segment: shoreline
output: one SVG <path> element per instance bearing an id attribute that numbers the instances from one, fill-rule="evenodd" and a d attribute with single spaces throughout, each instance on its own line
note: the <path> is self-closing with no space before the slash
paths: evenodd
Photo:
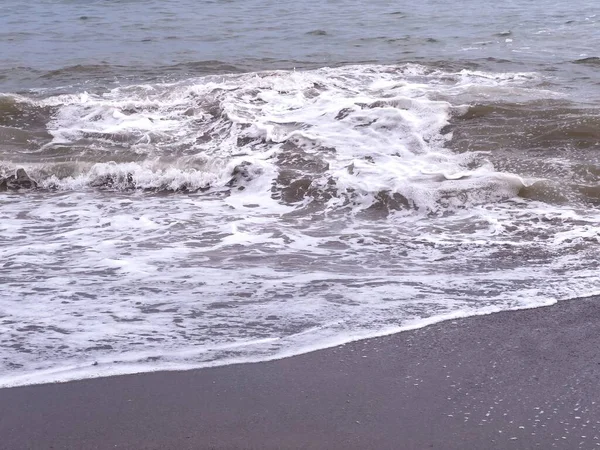
<path id="1" fill-rule="evenodd" d="M 138 370 L 122 371 L 98 362 L 92 363 L 87 366 L 74 366 L 67 369 L 41 369 L 42 373 L 51 374 L 41 381 L 36 381 L 40 377 L 35 373 L 13 376 L 10 381 L 0 382 L 0 390 L 21 387 L 41 385 L 68 383 L 95 379 L 165 372 L 183 372 L 249 364 L 258 364 L 296 357 L 311 353 L 327 350 L 363 341 L 380 339 L 401 333 L 410 332 L 434 325 L 459 320 L 505 312 L 542 308 L 556 304 L 557 300 L 535 306 L 517 307 L 513 309 L 502 309 L 494 306 L 477 310 L 471 314 L 465 315 L 461 312 L 427 318 L 416 323 L 407 325 L 397 330 L 384 330 L 377 334 L 360 337 L 356 336 L 346 341 L 342 340 L 337 343 L 332 343 L 282 355 L 277 355 L 258 360 L 244 360 L 244 358 L 224 363 L 216 362 L 216 364 L 180 366 L 170 365 L 152 370 Z M 103 368 L 102 372 L 91 375 L 86 375 L 86 368 L 99 366 Z M 62 372 L 67 372 L 65 376 L 56 375 Z M 77 372 L 79 376 L 69 375 Z"/>
<path id="2" fill-rule="evenodd" d="M 492 448 L 600 448 L 600 395 L 596 386 L 600 375 L 600 296 L 564 301 L 541 308 L 501 312 L 441 322 L 421 328 L 267 362 L 228 365 L 184 371 L 154 372 L 0 389 L 0 403 L 4 412 L 0 417 L 0 449 L 84 448 L 167 449 L 376 448 L 437 449 Z"/>

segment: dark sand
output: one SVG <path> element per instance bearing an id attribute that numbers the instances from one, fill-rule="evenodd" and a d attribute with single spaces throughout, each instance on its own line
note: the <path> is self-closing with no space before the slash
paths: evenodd
<path id="1" fill-rule="evenodd" d="M 379 449 L 525 449 L 534 448 L 589 449 L 600 448 L 600 297 L 563 302 L 551 307 L 456 320 L 392 336 L 368 340 L 278 361 L 180 372 L 144 374 L 0 390 L 0 449 L 27 449 Z"/>

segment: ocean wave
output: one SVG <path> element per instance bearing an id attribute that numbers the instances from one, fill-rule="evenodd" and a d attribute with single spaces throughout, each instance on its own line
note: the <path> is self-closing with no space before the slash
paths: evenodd
<path id="1" fill-rule="evenodd" d="M 577 64 L 581 64 L 595 66 L 600 65 L 600 57 L 584 57 L 586 58 L 582 58 L 574 60 L 573 63 Z"/>
<path id="2" fill-rule="evenodd" d="M 199 191 L 224 188 L 262 177 L 263 194 L 290 204 L 322 203 L 325 209 L 348 208 L 366 209 L 383 205 L 393 209 L 406 207 L 433 210 L 492 202 L 516 196 L 524 184 L 518 176 L 497 173 L 486 159 L 454 153 L 445 146 L 452 135 L 448 127 L 451 117 L 464 114 L 466 108 L 458 103 L 500 91 L 516 99 L 530 98 L 536 73 L 489 73 L 465 70 L 450 72 L 414 64 L 398 66 L 353 66 L 305 71 L 277 71 L 196 78 L 181 82 L 126 86 L 99 93 L 63 94 L 37 99 L 14 96 L 4 97 L 5 107 L 50 111 L 45 124 L 51 139 L 37 150 L 38 163 L 23 166 L 37 178 L 41 187 L 52 189 L 106 188 L 120 190 Z M 69 158 L 55 165 L 55 148 L 70 148 Z M 246 171 L 261 168 L 250 176 L 240 177 L 235 168 L 244 166 Z M 115 161 L 106 161 L 106 155 L 113 155 Z"/>
<path id="3" fill-rule="evenodd" d="M 0 338 L 0 387 L 144 371 L 178 369 L 273 359 L 377 335 L 418 327 L 449 318 L 541 305 L 599 292 L 598 164 L 593 145 L 594 112 L 575 108 L 559 94 L 549 91 L 541 75 L 450 70 L 411 64 L 399 66 L 354 66 L 301 72 L 277 71 L 195 78 L 175 83 L 152 83 L 65 94 L 5 95 L 1 101 L 12 117 L 0 129 L 18 143 L 0 149 L 0 177 L 10 177 L 0 197 L 0 258 L 9 295 L 0 295 L 0 315 L 7 330 Z M 30 143 L 29 112 L 44 127 Z M 572 200 L 573 191 L 591 200 L 583 205 Z M 22 168 L 37 184 L 27 184 Z"/>

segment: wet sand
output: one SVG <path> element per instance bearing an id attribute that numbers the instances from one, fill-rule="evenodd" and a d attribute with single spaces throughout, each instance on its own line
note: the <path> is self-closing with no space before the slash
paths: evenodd
<path id="1" fill-rule="evenodd" d="M 359 342 L 278 361 L 178 372 L 161 372 L 0 390 L 0 448 L 5 449 L 459 449 L 587 449 L 600 448 L 600 297 L 563 302 L 541 309 L 510 312 L 446 322 L 415 331 Z"/>

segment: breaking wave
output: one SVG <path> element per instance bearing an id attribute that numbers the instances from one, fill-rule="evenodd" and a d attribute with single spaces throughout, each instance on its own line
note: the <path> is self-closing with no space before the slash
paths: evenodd
<path id="1" fill-rule="evenodd" d="M 356 66 L 300 72 L 281 71 L 222 76 L 209 76 L 177 83 L 119 87 L 106 92 L 57 95 L 41 99 L 5 95 L 2 106 L 18 111 L 44 111 L 47 139 L 23 157 L 23 164 L 42 188 L 65 190 L 96 188 L 119 190 L 189 191 L 225 191 L 262 185 L 264 195 L 288 203 L 336 208 L 354 205 L 364 209 L 382 201 L 394 208 L 407 207 L 435 209 L 493 202 L 516 196 L 525 184 L 518 176 L 496 172 L 489 161 L 475 154 L 455 154 L 445 146 L 451 136 L 448 126 L 450 119 L 470 110 L 454 101 L 502 93 L 521 98 L 529 96 L 527 84 L 537 79 L 535 74 L 492 74 L 467 70 L 451 73 L 410 64 L 401 66 Z M 5 176 L 18 161 L 3 164 Z"/>

